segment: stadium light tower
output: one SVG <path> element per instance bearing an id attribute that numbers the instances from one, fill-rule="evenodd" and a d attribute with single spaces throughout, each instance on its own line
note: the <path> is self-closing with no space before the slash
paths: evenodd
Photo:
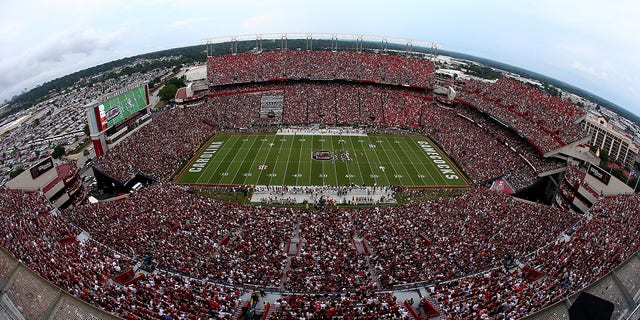
<path id="1" fill-rule="evenodd" d="M 235 37 L 233 37 L 231 43 L 231 52 L 233 55 L 237 54 L 237 38 Z"/>
<path id="2" fill-rule="evenodd" d="M 306 39 L 306 50 L 313 50 L 312 44 L 312 40 L 313 38 L 311 33 L 308 33 Z"/>
<path id="3" fill-rule="evenodd" d="M 412 51 L 413 53 L 413 44 L 412 40 L 408 40 L 406 44 L 406 55 L 409 56 Z"/>
<path id="4" fill-rule="evenodd" d="M 337 51 L 338 47 L 338 38 L 336 34 L 332 34 L 331 37 L 331 51 Z"/>
<path id="5" fill-rule="evenodd" d="M 262 34 L 261 36 L 260 34 L 256 36 L 256 46 L 261 53 L 262 51 Z"/>
<path id="6" fill-rule="evenodd" d="M 431 46 L 431 60 L 434 61 L 436 60 L 437 56 L 438 44 L 436 43 L 432 43 Z"/>
<path id="7" fill-rule="evenodd" d="M 356 51 L 358 52 L 362 52 L 363 48 L 363 37 L 362 35 L 358 35 L 356 39 Z"/>

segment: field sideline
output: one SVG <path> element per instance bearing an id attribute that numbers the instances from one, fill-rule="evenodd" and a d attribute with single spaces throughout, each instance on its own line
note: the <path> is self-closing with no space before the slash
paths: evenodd
<path id="1" fill-rule="evenodd" d="M 353 184 L 363 186 L 400 186 L 426 188 L 468 188 L 469 184 L 460 171 L 427 137 L 411 136 L 373 135 L 369 136 L 329 135 L 224 134 L 212 137 L 180 172 L 174 181 L 179 184 L 200 185 L 277 185 L 300 186 L 340 186 Z"/>

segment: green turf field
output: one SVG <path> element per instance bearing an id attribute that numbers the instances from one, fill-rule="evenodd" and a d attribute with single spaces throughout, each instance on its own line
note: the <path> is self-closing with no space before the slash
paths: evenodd
<path id="1" fill-rule="evenodd" d="M 328 185 L 333 186 L 354 184 L 368 186 L 450 187 L 468 187 L 468 183 L 458 169 L 452 162 L 425 137 L 389 136 L 346 136 L 257 134 L 255 135 L 218 135 L 213 137 L 179 173 L 175 182 L 182 184 L 205 185 L 260 185 L 319 186 Z M 313 159 L 314 151 L 325 151 L 316 153 L 319 158 L 332 158 L 327 160 Z"/>

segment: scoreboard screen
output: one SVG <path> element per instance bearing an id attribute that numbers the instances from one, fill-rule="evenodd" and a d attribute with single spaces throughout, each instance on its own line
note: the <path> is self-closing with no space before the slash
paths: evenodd
<path id="1" fill-rule="evenodd" d="M 149 104 L 147 86 L 142 86 L 126 92 L 106 101 L 95 107 L 95 111 L 98 127 L 98 131 L 102 131 L 114 126 L 118 123 L 139 111 L 144 109 Z"/>

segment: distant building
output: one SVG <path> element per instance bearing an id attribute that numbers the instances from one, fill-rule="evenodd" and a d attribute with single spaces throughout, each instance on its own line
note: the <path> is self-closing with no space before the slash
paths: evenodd
<path id="1" fill-rule="evenodd" d="M 71 204 L 77 203 L 83 200 L 85 195 L 83 189 L 78 168 L 75 163 L 70 163 L 54 164 L 53 159 L 49 157 L 42 160 L 6 183 L 6 188 L 20 190 L 27 192 L 42 192 L 57 208 L 63 208 Z"/>
<path id="2" fill-rule="evenodd" d="M 179 88 L 176 93 L 174 100 L 177 106 L 185 106 L 189 105 L 190 106 L 202 104 L 206 95 L 206 91 L 201 90 L 197 93 L 194 89 L 195 86 L 194 83 L 190 83 L 185 87 Z"/>
<path id="3" fill-rule="evenodd" d="M 206 64 L 202 64 L 204 65 L 194 66 L 189 68 L 185 70 L 185 72 L 184 76 L 186 81 L 189 82 L 195 82 L 205 80 L 205 85 L 206 87 L 207 72 L 207 68 Z"/>
<path id="4" fill-rule="evenodd" d="M 584 129 L 591 135 L 591 144 L 607 152 L 609 156 L 609 159 L 618 161 L 628 167 L 632 167 L 638 156 L 639 150 L 638 146 L 633 143 L 633 137 L 622 131 L 617 129 L 605 116 L 589 112 L 584 121 Z"/>
<path id="5" fill-rule="evenodd" d="M 178 89 L 174 98 L 175 104 L 180 107 L 191 106 L 202 104 L 209 90 L 207 78 L 207 65 L 200 65 L 191 67 L 185 70 L 184 77 L 187 84 L 186 86 Z"/>

